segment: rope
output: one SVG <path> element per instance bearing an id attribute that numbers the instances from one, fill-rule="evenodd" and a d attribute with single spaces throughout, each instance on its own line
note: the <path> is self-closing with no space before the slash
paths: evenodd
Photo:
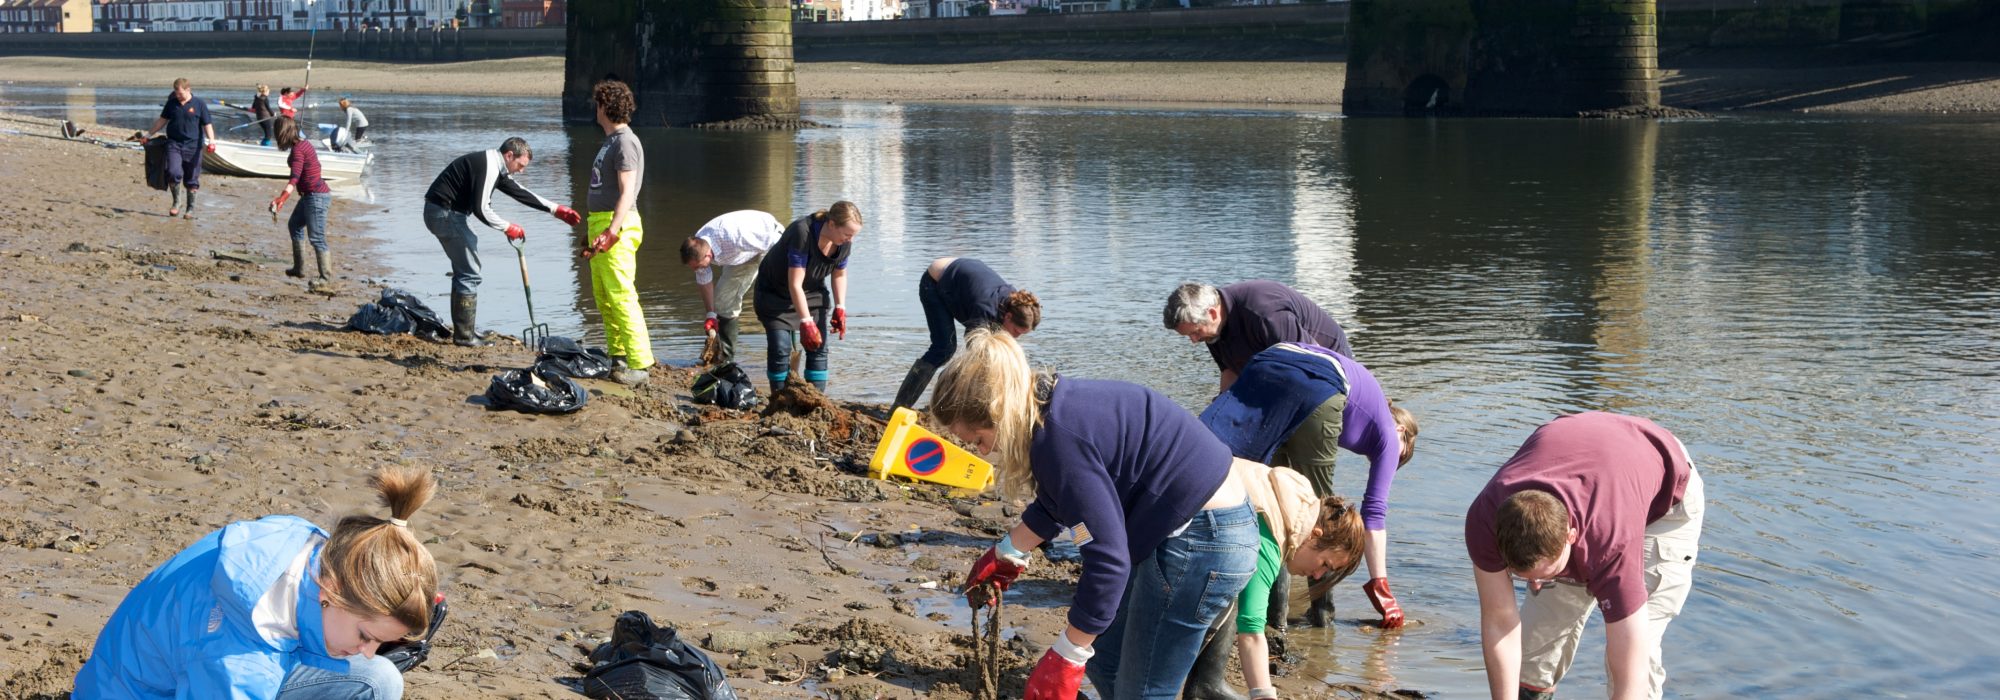
<path id="1" fill-rule="evenodd" d="M 995 585 L 986 582 L 973 590 L 974 604 L 971 618 L 974 672 L 979 682 L 979 687 L 974 690 L 974 700 L 1000 700 L 1001 654 L 1000 620 L 1003 592 Z M 983 635 L 980 628 L 979 610 L 990 606 Z"/>

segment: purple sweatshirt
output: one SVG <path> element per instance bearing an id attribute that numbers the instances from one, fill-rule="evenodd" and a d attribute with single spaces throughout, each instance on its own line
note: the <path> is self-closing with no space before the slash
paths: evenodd
<path id="1" fill-rule="evenodd" d="M 1342 432 L 1338 441 L 1340 447 L 1368 458 L 1370 462 L 1369 475 L 1362 506 L 1363 522 L 1369 531 L 1385 530 L 1388 496 L 1399 465 L 1401 440 L 1386 397 L 1378 382 L 1366 368 L 1346 355 L 1333 353 L 1348 381 L 1348 396 L 1342 419 Z"/>
<path id="2" fill-rule="evenodd" d="M 1123 382 L 1059 378 L 1030 445 L 1031 470 L 1037 482 L 1036 500 L 1023 512 L 1023 523 L 1044 540 L 1056 538 L 1062 527 L 1075 527 L 1085 562 L 1067 620 L 1084 633 L 1100 634 L 1111 624 L 1120 605 L 1134 565 L 1151 557 L 1156 548 L 1194 517 L 1227 479 L 1233 458 L 1229 449 L 1186 409 L 1149 388 Z"/>

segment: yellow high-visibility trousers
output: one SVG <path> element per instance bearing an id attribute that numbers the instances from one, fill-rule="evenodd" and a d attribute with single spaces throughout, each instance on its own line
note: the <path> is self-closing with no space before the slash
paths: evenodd
<path id="1" fill-rule="evenodd" d="M 627 214 L 618 242 L 607 251 L 592 256 L 589 261 L 593 296 L 605 329 L 607 354 L 624 357 L 628 368 L 643 369 L 651 367 L 655 361 L 643 312 L 636 287 L 636 253 L 643 240 L 642 219 L 635 210 Z M 610 226 L 611 212 L 592 212 L 587 219 L 587 245 L 593 242 Z"/>

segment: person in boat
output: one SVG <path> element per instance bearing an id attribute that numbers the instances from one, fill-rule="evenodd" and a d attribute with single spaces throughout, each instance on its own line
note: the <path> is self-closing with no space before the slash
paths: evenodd
<path id="1" fill-rule="evenodd" d="M 275 116 L 269 100 L 270 88 L 265 84 L 257 85 L 251 109 L 253 117 L 257 122 L 263 134 L 260 146 L 272 146 L 274 133 L 272 122 Z"/>

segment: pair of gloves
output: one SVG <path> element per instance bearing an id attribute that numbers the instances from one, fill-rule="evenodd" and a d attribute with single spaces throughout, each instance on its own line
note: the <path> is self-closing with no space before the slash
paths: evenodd
<path id="1" fill-rule="evenodd" d="M 583 218 L 581 214 L 569 206 L 558 205 L 552 213 L 558 219 L 571 226 L 582 224 Z M 510 222 L 503 233 L 509 241 L 517 242 L 525 239 L 525 230 L 517 223 Z M 618 241 L 615 233 L 608 232 L 599 237 L 598 244 L 593 246 L 596 252 L 602 252 Z M 587 256 L 592 251 L 585 251 Z"/>
<path id="2" fill-rule="evenodd" d="M 800 327 L 801 342 L 806 350 L 811 351 L 819 349 L 825 343 L 825 338 L 811 318 L 805 318 Z M 829 329 L 841 339 L 845 340 L 846 320 L 844 306 L 836 306 L 829 320 Z"/>
<path id="3" fill-rule="evenodd" d="M 1085 676 L 1086 664 L 1094 654 L 1093 648 L 1075 645 L 1065 633 L 1060 635 L 1033 668 L 1024 692 L 1024 700 L 1074 700 Z M 1027 554 L 1013 547 L 1010 536 L 1005 536 L 976 561 L 967 577 L 964 590 L 969 603 L 974 604 L 974 589 L 989 583 L 1004 592 L 1024 570 L 1027 564 Z"/>

